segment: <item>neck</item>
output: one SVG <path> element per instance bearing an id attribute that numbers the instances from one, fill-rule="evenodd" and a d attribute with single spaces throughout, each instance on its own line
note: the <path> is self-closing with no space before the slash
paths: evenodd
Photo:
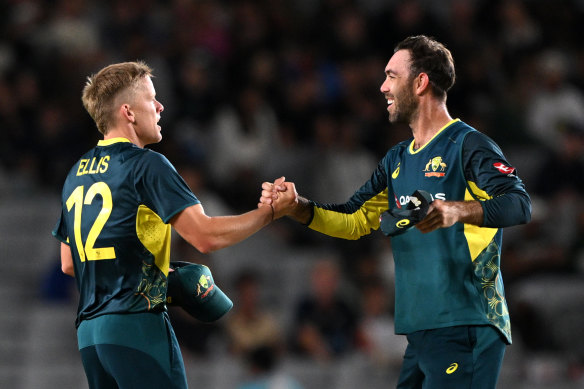
<path id="1" fill-rule="evenodd" d="M 410 124 L 414 138 L 414 148 L 417 149 L 423 146 L 430 141 L 439 130 L 452 120 L 452 118 L 449 114 L 445 102 L 441 101 L 439 101 L 429 104 L 420 104 L 418 113 L 417 114 Z"/>
<path id="2" fill-rule="evenodd" d="M 126 138 L 132 143 L 142 148 L 145 147 L 140 141 L 133 130 L 128 129 L 124 128 L 119 128 L 117 127 L 112 129 L 104 136 L 104 140 L 115 138 Z"/>

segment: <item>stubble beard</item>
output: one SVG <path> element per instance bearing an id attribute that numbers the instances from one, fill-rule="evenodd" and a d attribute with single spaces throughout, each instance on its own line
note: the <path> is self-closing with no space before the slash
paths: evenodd
<path id="1" fill-rule="evenodd" d="M 399 123 L 410 124 L 417 115 L 418 111 L 418 102 L 412 93 L 405 90 L 395 96 L 394 98 L 393 109 L 394 107 L 393 113 L 389 111 L 389 122 L 393 124 Z"/>

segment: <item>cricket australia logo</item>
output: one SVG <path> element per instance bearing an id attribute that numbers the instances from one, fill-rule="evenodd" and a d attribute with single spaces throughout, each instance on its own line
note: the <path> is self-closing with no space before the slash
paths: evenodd
<path id="1" fill-rule="evenodd" d="M 445 171 L 448 165 L 443 161 L 441 156 L 437 156 L 430 159 L 426 165 L 424 170 L 426 177 L 442 177 L 446 175 Z"/>
<path id="2" fill-rule="evenodd" d="M 211 277 L 202 274 L 197 285 L 197 291 L 196 296 L 202 298 L 200 299 L 204 299 L 213 289 L 214 285 L 211 281 Z"/>

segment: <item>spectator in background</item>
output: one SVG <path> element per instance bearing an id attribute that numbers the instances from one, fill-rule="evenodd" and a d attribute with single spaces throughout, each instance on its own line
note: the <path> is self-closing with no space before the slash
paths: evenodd
<path id="1" fill-rule="evenodd" d="M 235 284 L 236 290 L 236 294 L 234 297 L 234 309 L 227 318 L 225 322 L 229 345 L 231 352 L 239 356 L 246 356 L 263 347 L 276 353 L 281 352 L 282 342 L 282 331 L 275 317 L 266 311 L 262 305 L 261 296 L 261 282 L 256 271 L 249 270 L 244 270 L 238 276 Z"/>
<path id="2" fill-rule="evenodd" d="M 584 122 L 580 123 L 576 121 L 570 121 L 566 122 L 557 122 L 556 127 L 557 132 L 554 142 L 557 142 L 558 151 L 554 148 L 542 156 L 538 170 L 539 174 L 534 186 L 535 192 L 543 196 L 550 197 L 567 197 L 573 198 L 580 196 L 584 193 Z"/>
<path id="3" fill-rule="evenodd" d="M 260 179 L 265 161 L 269 161 L 279 148 L 278 123 L 274 112 L 268 103 L 264 99 L 260 91 L 248 85 L 234 95 L 235 101 L 219 110 L 211 127 L 211 150 L 208 154 L 210 168 L 218 186 L 225 195 L 229 204 L 235 208 L 239 209 L 242 203 L 256 200 L 257 189 L 252 186 Z"/>
<path id="4" fill-rule="evenodd" d="M 342 292 L 341 286 L 342 276 L 335 259 L 331 258 L 324 258 L 315 263 L 310 276 L 310 283 L 306 292 L 296 306 L 295 311 L 295 319 L 292 331 L 292 348 L 296 353 L 318 360 L 330 360 L 355 350 L 357 322 L 357 317 L 353 309 Z"/>
<path id="5" fill-rule="evenodd" d="M 302 389 L 301 385 L 294 379 L 286 374 L 278 370 L 278 365 L 280 354 L 276 348 L 269 346 L 262 346 L 249 350 L 246 354 L 246 359 L 251 377 L 248 381 L 237 387 L 237 389 Z"/>
<path id="6" fill-rule="evenodd" d="M 389 369 L 398 372 L 407 346 L 407 341 L 404 337 L 395 334 L 393 314 L 393 301 L 394 297 L 391 288 L 388 288 L 380 277 L 375 277 L 361 284 L 360 288 L 362 292 L 362 316 L 359 323 L 359 337 L 361 350 L 369 357 L 372 364 L 382 369 Z"/>
<path id="7" fill-rule="evenodd" d="M 584 93 L 569 82 L 569 62 L 565 55 L 558 50 L 546 51 L 538 58 L 537 65 L 538 78 L 537 88 L 533 94 L 528 106 L 526 115 L 529 134 L 538 141 L 543 148 L 550 148 L 557 153 L 563 148 L 562 127 L 565 123 L 578 127 L 584 127 Z"/>
<path id="8" fill-rule="evenodd" d="M 584 127 L 573 123 L 566 123 L 558 127 L 559 150 L 550 149 L 540 157 L 534 186 L 535 197 L 533 220 L 529 224 L 511 232 L 503 254 L 507 259 L 503 265 L 509 290 L 510 310 L 514 312 L 514 327 L 517 328 L 526 349 L 532 352 L 558 353 L 562 349 L 572 349 L 579 343 L 562 344 L 564 335 L 555 330 L 568 320 L 580 326 L 584 325 L 584 317 L 574 317 L 582 308 L 579 297 L 584 279 L 579 256 L 582 245 L 582 223 L 584 212 L 582 197 L 584 190 Z"/>
<path id="9" fill-rule="evenodd" d="M 361 129 L 357 123 L 349 118 L 338 119 L 332 114 L 322 114 L 316 118 L 314 126 L 314 137 L 317 150 L 314 154 L 314 159 L 309 173 L 312 179 L 312 186 L 314 190 L 314 198 L 328 198 L 332 202 L 341 202 L 350 196 L 361 184 L 363 177 L 367 177 L 376 165 L 376 160 L 371 152 L 363 147 L 359 139 Z"/>

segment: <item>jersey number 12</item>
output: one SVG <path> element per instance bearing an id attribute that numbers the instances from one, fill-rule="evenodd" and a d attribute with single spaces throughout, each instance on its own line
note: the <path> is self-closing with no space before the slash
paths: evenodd
<path id="1" fill-rule="evenodd" d="M 114 247 L 93 248 L 98 237 L 106 223 L 112 211 L 113 204 L 111 191 L 108 185 L 104 182 L 96 182 L 88 188 L 86 195 L 84 192 L 84 186 L 77 186 L 67 200 L 66 205 L 69 212 L 74 208 L 74 238 L 81 262 L 88 260 L 104 260 L 116 258 Z M 84 245 L 81 234 L 81 222 L 83 205 L 90 205 L 96 195 L 100 195 L 102 199 L 102 207 L 89 232 Z"/>

